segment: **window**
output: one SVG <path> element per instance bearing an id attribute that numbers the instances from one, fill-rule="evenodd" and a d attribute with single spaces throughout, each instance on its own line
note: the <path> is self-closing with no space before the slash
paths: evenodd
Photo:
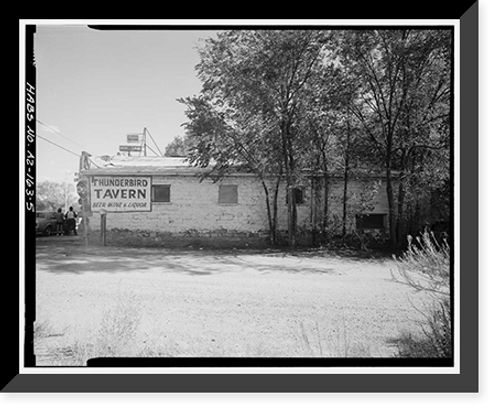
<path id="1" fill-rule="evenodd" d="M 356 215 L 356 229 L 381 229 L 385 228 L 385 214 L 366 214 L 364 215 Z"/>
<path id="2" fill-rule="evenodd" d="M 170 202 L 170 185 L 153 185 L 153 193 L 152 195 L 153 197 L 152 201 L 155 202 Z"/>
<path id="3" fill-rule="evenodd" d="M 236 185 L 220 185 L 219 188 L 219 195 L 218 202 L 222 204 L 233 204 L 238 203 L 238 186 Z"/>
<path id="4" fill-rule="evenodd" d="M 304 192 L 303 188 L 293 188 L 292 191 L 292 196 L 294 199 L 296 205 L 299 205 L 304 204 L 305 200 L 304 199 Z M 286 195 L 285 198 L 286 204 L 288 204 L 288 198 Z"/>

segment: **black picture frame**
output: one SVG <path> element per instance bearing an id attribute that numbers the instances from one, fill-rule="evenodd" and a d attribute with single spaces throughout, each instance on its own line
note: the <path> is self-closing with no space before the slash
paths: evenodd
<path id="1" fill-rule="evenodd" d="M 12 340 L 11 352 L 3 355 L 15 363 L 7 369 L 2 369 L 2 393 L 62 392 L 369 392 L 479 392 L 479 386 L 479 173 L 479 2 L 474 2 L 460 18 L 460 220 L 460 250 L 456 253 L 460 260 L 460 301 L 461 309 L 460 322 L 460 373 L 443 375 L 423 374 L 378 374 L 362 375 L 356 374 L 326 375 L 304 374 L 254 374 L 250 375 L 236 374 L 164 374 L 160 375 L 130 374 L 30 374 L 20 373 L 17 357 L 20 343 Z M 25 245 L 25 268 L 20 270 L 28 275 L 34 268 L 33 252 L 35 248 L 28 239 Z M 16 319 L 8 337 L 19 338 L 19 327 Z M 10 280 L 8 296 L 15 296 L 17 280 Z M 30 60 L 29 30 L 27 30 L 26 43 L 27 66 Z M 29 347 L 25 351 L 25 363 L 29 366 L 31 359 Z M 31 215 L 25 214 L 27 233 L 30 228 Z M 30 340 L 29 331 L 31 325 L 27 322 L 25 342 Z M 26 295 L 26 300 L 32 300 L 35 293 L 29 290 Z M 26 80 L 30 76 L 27 69 Z M 25 131 L 20 131 L 22 139 Z M 21 153 L 21 160 L 25 159 Z"/>

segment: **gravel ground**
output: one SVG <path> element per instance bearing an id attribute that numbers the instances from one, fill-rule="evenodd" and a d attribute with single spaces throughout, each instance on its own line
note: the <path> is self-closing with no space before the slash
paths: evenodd
<path id="1" fill-rule="evenodd" d="M 90 354 L 104 352 L 95 344 L 104 342 L 110 354 L 120 356 L 204 356 L 213 357 L 254 356 L 261 357 L 288 356 L 391 357 L 397 352 L 391 340 L 403 331 L 419 329 L 414 321 L 420 317 L 409 301 L 418 306 L 422 298 L 407 287 L 392 280 L 390 270 L 395 268 L 391 260 L 342 258 L 319 252 L 286 253 L 273 251 L 185 251 L 104 247 L 83 247 L 78 244 L 37 243 L 36 273 L 37 323 L 39 330 L 34 344 L 40 365 L 78 363 L 78 353 Z"/>

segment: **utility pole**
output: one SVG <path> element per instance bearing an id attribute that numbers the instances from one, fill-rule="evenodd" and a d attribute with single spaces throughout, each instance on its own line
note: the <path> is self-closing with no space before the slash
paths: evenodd
<path id="1" fill-rule="evenodd" d="M 88 221 L 89 212 L 86 210 L 91 206 L 88 202 L 88 191 L 90 191 L 90 177 L 86 178 L 85 177 L 86 183 L 86 187 L 87 191 L 85 199 L 85 203 L 83 211 L 84 232 L 84 234 L 85 246 L 88 247 L 88 229 L 89 219 Z"/>
<path id="2" fill-rule="evenodd" d="M 84 151 L 83 150 L 80 159 L 79 175 L 80 179 L 77 185 L 77 194 L 81 197 L 82 201 L 82 209 L 81 211 L 83 216 L 84 234 L 85 246 L 88 247 L 88 218 L 91 214 L 90 209 L 89 199 L 90 183 L 90 177 L 86 177 L 82 176 L 82 171 L 89 168 L 90 164 L 89 159 L 90 154 L 89 154 Z"/>
<path id="3" fill-rule="evenodd" d="M 65 203 L 64 211 L 67 212 L 68 210 L 68 203 L 67 184 L 67 180 L 66 175 L 67 177 L 67 171 L 65 171 L 64 174 L 64 201 L 65 199 L 64 205 Z"/>
<path id="4" fill-rule="evenodd" d="M 68 174 L 73 173 L 75 172 L 71 170 L 64 170 L 64 210 L 65 212 L 68 211 L 68 183 Z"/>

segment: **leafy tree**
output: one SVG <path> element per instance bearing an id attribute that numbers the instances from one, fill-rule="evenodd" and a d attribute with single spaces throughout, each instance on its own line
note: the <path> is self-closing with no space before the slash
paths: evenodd
<path id="1" fill-rule="evenodd" d="M 450 122 L 450 72 L 451 60 L 450 31 L 440 30 L 364 30 L 346 32 L 341 55 L 343 67 L 354 75 L 356 80 L 357 96 L 350 106 L 350 110 L 362 125 L 365 136 L 382 160 L 386 178 L 386 187 L 389 210 L 389 224 L 391 240 L 394 246 L 403 241 L 405 229 L 405 210 L 409 185 L 412 178 L 419 181 L 417 175 L 433 165 L 428 162 L 435 159 L 434 151 L 449 152 Z M 397 169 L 398 189 L 395 188 L 393 171 Z M 450 169 L 445 167 L 443 172 L 445 176 Z"/>
<path id="2" fill-rule="evenodd" d="M 55 211 L 59 208 L 65 209 L 65 206 L 76 206 L 78 201 L 78 196 L 74 185 L 70 183 L 47 181 L 38 182 L 36 188 L 36 207 L 37 211 L 42 211 L 46 210 L 51 211 Z"/>
<path id="3" fill-rule="evenodd" d="M 207 165 L 209 159 L 216 159 L 215 171 L 223 171 L 239 163 L 243 163 L 262 178 L 271 173 L 279 177 L 283 174 L 286 183 L 288 223 L 288 240 L 290 245 L 296 244 L 297 214 L 293 190 L 297 185 L 304 161 L 301 154 L 308 142 L 301 134 L 304 124 L 309 81 L 313 78 L 327 37 L 325 31 L 307 30 L 236 30 L 220 33 L 216 39 L 208 39 L 200 52 L 201 61 L 197 66 L 199 76 L 203 83 L 202 93 L 199 97 L 181 100 L 189 106 L 188 115 L 192 124 L 187 129 L 199 139 L 197 149 L 191 156 L 193 162 Z M 203 120 L 192 111 L 200 111 L 207 115 Z M 197 127 L 192 123 L 197 118 Z M 265 187 L 266 197 L 269 191 Z"/>
<path id="4" fill-rule="evenodd" d="M 348 211 L 358 211 L 348 189 L 350 180 L 372 173 L 384 173 L 389 212 L 390 237 L 394 246 L 403 241 L 412 223 L 417 222 L 420 215 L 428 215 L 421 201 L 433 191 L 450 185 L 450 164 L 451 32 L 446 30 L 237 30 L 221 32 L 215 39 L 208 39 L 200 49 L 200 62 L 196 67 L 203 86 L 200 95 L 181 99 L 189 119 L 186 139 L 175 139 L 169 150 L 173 154 L 188 155 L 192 164 L 209 168 L 209 176 L 218 180 L 230 171 L 241 170 L 253 172 L 261 181 L 265 193 L 271 238 L 276 241 L 277 195 L 282 176 L 286 186 L 289 245 L 296 244 L 297 212 L 293 190 L 305 179 L 312 178 L 314 195 L 322 204 L 320 229 L 326 235 L 330 217 L 329 176 L 342 171 L 344 183 L 342 223 L 345 236 Z"/>
<path id="5" fill-rule="evenodd" d="M 209 169 L 202 175 L 202 179 L 209 177 L 216 181 L 222 178 L 228 173 L 236 171 L 252 172 L 260 179 L 265 195 L 267 213 L 271 242 L 277 244 L 277 210 L 278 194 L 281 178 L 281 163 L 272 156 L 278 152 L 273 146 L 276 142 L 269 137 L 270 132 L 266 129 L 258 118 L 248 118 L 245 123 L 237 114 L 229 115 L 222 112 L 205 96 L 181 99 L 180 101 L 187 106 L 186 114 L 189 119 L 187 126 L 188 135 L 195 144 L 191 146 L 188 155 L 192 165 Z"/>
<path id="6" fill-rule="evenodd" d="M 187 136 L 182 137 L 180 136 L 176 136 L 173 141 L 166 146 L 164 156 L 169 157 L 187 157 L 191 148 L 196 145 L 196 141 L 194 138 Z"/>

